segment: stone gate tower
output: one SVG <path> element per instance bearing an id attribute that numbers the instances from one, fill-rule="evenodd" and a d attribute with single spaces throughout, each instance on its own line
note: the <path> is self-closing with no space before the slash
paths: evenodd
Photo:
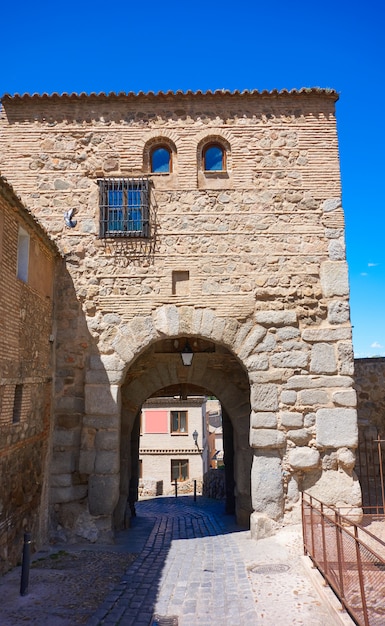
<path id="1" fill-rule="evenodd" d="M 53 531 L 68 539 L 83 537 L 94 542 L 124 523 L 137 465 L 138 417 L 143 402 L 153 395 L 213 394 L 222 402 L 229 500 L 233 499 L 238 521 L 251 521 L 253 534 L 293 515 L 303 488 L 330 504 L 360 506 L 360 489 L 352 471 L 357 435 L 348 283 L 335 116 L 335 91 L 305 88 L 299 91 L 118 94 L 3 96 L 0 126 L 0 169 L 31 212 L 39 218 L 64 256 L 56 281 L 55 352 L 55 388 L 49 506 Z M 188 368 L 181 363 L 180 352 L 187 346 L 193 350 L 193 364 Z M 186 448 L 195 446 L 191 436 L 186 441 Z"/>

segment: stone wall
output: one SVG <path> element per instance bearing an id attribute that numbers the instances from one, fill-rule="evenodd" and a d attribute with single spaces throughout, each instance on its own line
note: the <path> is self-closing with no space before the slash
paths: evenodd
<path id="1" fill-rule="evenodd" d="M 211 498 L 218 500 L 224 500 L 226 495 L 225 474 L 224 470 L 220 469 L 211 469 L 204 475 L 203 482 L 203 496 Z"/>
<path id="2" fill-rule="evenodd" d="M 127 497 L 133 448 L 129 444 L 133 423 L 143 402 L 162 387 L 183 385 L 219 398 L 231 421 L 237 518 L 243 521 L 254 511 L 253 529 L 264 518 L 279 521 L 296 507 L 303 487 L 332 504 L 360 504 L 360 493 L 351 470 L 357 436 L 348 282 L 340 188 L 334 92 L 314 89 L 297 92 L 133 95 L 4 97 L 1 124 L 0 167 L 34 213 L 40 218 L 64 254 L 65 266 L 59 279 L 54 455 L 51 484 L 51 503 L 56 525 L 84 536 L 99 538 L 111 528 L 112 514 L 122 520 Z M 99 178 L 148 175 L 150 179 L 150 237 L 99 239 Z M 149 151 L 156 143 L 171 146 L 174 166 L 169 174 L 149 173 Z M 215 140 L 226 152 L 226 170 L 219 172 L 203 172 L 202 148 Z M 183 369 L 175 355 L 188 337 L 195 352 L 193 367 Z M 67 229 L 62 214 L 69 209 L 76 209 L 76 227 Z M 202 339 L 210 344 L 210 350 L 200 346 Z"/>
<path id="3" fill-rule="evenodd" d="M 357 404 L 358 424 L 360 429 L 365 429 L 368 425 L 375 426 L 382 435 L 385 436 L 385 358 L 369 358 L 355 359 L 354 363 L 355 369 L 355 374 L 354 378 L 357 395 Z"/>
<path id="4" fill-rule="evenodd" d="M 0 574 L 16 564 L 21 558 L 24 531 L 32 532 L 33 546 L 39 545 L 47 534 L 47 458 L 51 429 L 51 407 L 53 362 L 50 338 L 53 331 L 53 296 L 52 291 L 56 251 L 46 235 L 22 205 L 8 184 L 0 177 L 0 315 L 2 326 L 0 339 Z M 29 268 L 26 282 L 17 278 L 18 235 L 20 225 L 29 238 Z"/>

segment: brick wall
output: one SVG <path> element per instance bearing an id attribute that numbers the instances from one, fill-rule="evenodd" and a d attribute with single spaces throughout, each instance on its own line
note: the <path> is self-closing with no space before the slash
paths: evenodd
<path id="1" fill-rule="evenodd" d="M 53 327 L 53 295 L 52 291 L 56 251 L 46 235 L 24 208 L 4 180 L 0 179 L 0 315 L 2 326 L 0 339 L 0 574 L 15 564 L 21 557 L 24 531 L 29 530 L 36 546 L 46 537 L 47 519 L 47 457 L 51 428 L 51 405 L 53 366 L 50 338 Z M 20 225 L 30 236 L 30 264 L 28 281 L 24 282 L 16 277 L 17 269 L 18 235 Z M 35 279 L 44 274 L 44 281 Z"/>

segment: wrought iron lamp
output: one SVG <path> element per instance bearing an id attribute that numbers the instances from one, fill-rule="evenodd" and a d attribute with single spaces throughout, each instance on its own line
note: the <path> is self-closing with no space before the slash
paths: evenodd
<path id="1" fill-rule="evenodd" d="M 180 354 L 182 359 L 183 365 L 187 366 L 191 366 L 194 354 L 192 349 L 189 344 L 187 340 L 184 348 Z"/>

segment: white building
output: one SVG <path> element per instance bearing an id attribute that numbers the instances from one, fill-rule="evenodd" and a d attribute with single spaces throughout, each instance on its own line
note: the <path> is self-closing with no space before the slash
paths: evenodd
<path id="1" fill-rule="evenodd" d="M 184 491 L 192 489 L 194 479 L 201 483 L 204 474 L 208 468 L 208 445 L 206 429 L 206 398 L 201 396 L 186 399 L 172 398 L 151 398 L 142 407 L 139 456 L 139 492 L 149 495 L 160 495 L 174 492 L 175 478 Z"/>

